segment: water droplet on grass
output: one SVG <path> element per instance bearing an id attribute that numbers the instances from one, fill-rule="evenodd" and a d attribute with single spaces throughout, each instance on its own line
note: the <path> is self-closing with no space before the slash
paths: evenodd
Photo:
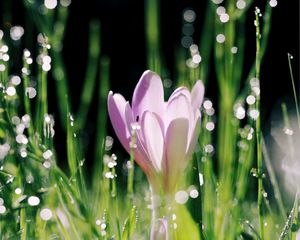
<path id="1" fill-rule="evenodd" d="M 238 50 L 238 48 L 234 46 L 234 47 L 231 48 L 231 52 L 234 54 L 236 54 Z"/>
<path id="2" fill-rule="evenodd" d="M 16 41 L 20 39 L 23 36 L 24 32 L 24 28 L 21 26 L 15 26 L 11 28 L 10 31 L 10 36 L 12 39 L 12 40 Z"/>
<path id="3" fill-rule="evenodd" d="M 15 87 L 11 86 L 7 88 L 6 91 L 7 95 L 10 96 L 14 96 L 16 94 L 16 90 Z"/>
<path id="4" fill-rule="evenodd" d="M 220 16 L 220 21 L 223 23 L 225 23 L 229 21 L 229 19 L 230 19 L 228 14 L 226 13 L 222 13 Z"/>
<path id="5" fill-rule="evenodd" d="M 44 3 L 44 4 L 46 8 L 51 10 L 54 9 L 57 5 L 57 0 L 45 0 Z"/>
<path id="6" fill-rule="evenodd" d="M 203 104 L 203 106 L 207 111 L 207 109 L 211 109 L 213 104 L 212 103 L 210 100 L 205 100 Z"/>
<path id="7" fill-rule="evenodd" d="M 182 205 L 186 203 L 188 200 L 189 195 L 188 194 L 186 191 L 182 190 L 178 191 L 175 195 L 175 201 L 180 204 Z"/>
<path id="8" fill-rule="evenodd" d="M 20 195 L 22 192 L 21 188 L 16 188 L 15 190 L 15 194 Z"/>
<path id="9" fill-rule="evenodd" d="M 246 1 L 244 0 L 238 0 L 236 3 L 236 7 L 241 10 L 245 8 L 246 6 Z"/>
<path id="10" fill-rule="evenodd" d="M 30 196 L 27 201 L 30 206 L 35 206 L 39 205 L 40 201 L 40 199 L 36 196 Z"/>
<path id="11" fill-rule="evenodd" d="M 4 214 L 6 211 L 6 207 L 2 205 L 0 207 L 0 214 Z"/>
<path id="12" fill-rule="evenodd" d="M 276 7 L 278 3 L 277 0 L 270 0 L 269 5 L 272 7 Z"/>
<path id="13" fill-rule="evenodd" d="M 216 37 L 216 41 L 219 43 L 224 43 L 226 38 L 225 39 L 225 35 L 223 34 L 218 34 Z"/>
<path id="14" fill-rule="evenodd" d="M 196 18 L 196 14 L 194 10 L 190 9 L 188 9 L 184 11 L 183 16 L 183 17 L 185 21 L 190 23 L 194 22 Z"/>
<path id="15" fill-rule="evenodd" d="M 226 9 L 222 6 L 220 6 L 216 9 L 216 13 L 219 15 L 226 13 Z"/>
<path id="16" fill-rule="evenodd" d="M 249 105 L 253 105 L 255 103 L 256 99 L 253 95 L 249 95 L 248 97 L 247 95 L 246 101 Z"/>
<path id="17" fill-rule="evenodd" d="M 42 220 L 47 221 L 51 219 L 52 217 L 52 211 L 48 208 L 43 208 L 40 212 L 40 216 Z"/>
<path id="18" fill-rule="evenodd" d="M 21 78 L 20 77 L 16 75 L 12 75 L 10 78 L 11 83 L 16 86 L 20 84 L 21 82 Z"/>
<path id="19" fill-rule="evenodd" d="M 206 129 L 209 131 L 213 131 L 215 127 L 215 124 L 212 122 L 207 122 L 206 125 Z"/>
<path id="20" fill-rule="evenodd" d="M 190 197 L 194 199 L 198 197 L 199 196 L 199 192 L 195 189 L 194 189 L 190 191 Z"/>

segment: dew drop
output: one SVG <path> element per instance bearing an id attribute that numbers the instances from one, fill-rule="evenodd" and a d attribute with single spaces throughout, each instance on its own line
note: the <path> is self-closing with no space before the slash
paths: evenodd
<path id="1" fill-rule="evenodd" d="M 96 223 L 96 225 L 100 226 L 101 222 L 100 218 L 99 220 L 98 218 L 95 223 Z"/>
<path id="2" fill-rule="evenodd" d="M 43 154 L 43 158 L 47 160 L 51 158 L 52 155 L 53 157 L 53 155 L 52 151 L 48 149 L 49 150 L 46 150 Z"/>
<path id="3" fill-rule="evenodd" d="M 11 28 L 10 31 L 10 36 L 12 39 L 12 40 L 16 41 L 20 39 L 23 36 L 24 32 L 24 28 L 21 26 L 15 26 Z"/>
<path id="4" fill-rule="evenodd" d="M 205 152 L 210 154 L 211 153 L 215 150 L 214 149 L 213 145 L 209 144 L 207 144 L 204 148 Z"/>
<path id="5" fill-rule="evenodd" d="M 212 103 L 210 100 L 205 100 L 203 104 L 203 106 L 206 110 L 211 109 L 213 104 Z"/>
<path id="6" fill-rule="evenodd" d="M 42 220 L 47 221 L 51 219 L 52 217 L 52 211 L 48 208 L 43 208 L 40 212 L 40 216 Z"/>
<path id="7" fill-rule="evenodd" d="M 35 206 L 39 205 L 40 201 L 40 199 L 36 196 L 30 196 L 27 201 L 30 206 Z"/>
<path id="8" fill-rule="evenodd" d="M 253 95 L 249 95 L 248 97 L 247 95 L 246 101 L 249 105 L 253 105 L 255 103 L 256 99 Z"/>
<path id="9" fill-rule="evenodd" d="M 10 96 L 14 96 L 16 94 L 16 90 L 15 87 L 11 86 L 7 88 L 6 91 L 7 95 Z"/>
<path id="10" fill-rule="evenodd" d="M 256 120 L 259 116 L 259 111 L 256 109 L 252 109 L 249 111 L 249 115 L 252 119 Z"/>
<path id="11" fill-rule="evenodd" d="M 278 3 L 277 0 L 270 0 L 269 5 L 272 7 L 276 7 Z"/>
<path id="12" fill-rule="evenodd" d="M 194 189 L 190 191 L 190 197 L 194 199 L 198 197 L 199 196 L 199 192 L 195 189 Z"/>
<path id="13" fill-rule="evenodd" d="M 222 13 L 220 16 L 220 21 L 223 23 L 225 23 L 229 21 L 229 15 L 226 13 Z"/>
<path id="14" fill-rule="evenodd" d="M 246 111 L 245 111 L 244 107 L 240 106 L 238 106 L 235 110 L 235 114 L 236 118 L 241 119 L 239 120 L 244 119 Z"/>
<path id="15" fill-rule="evenodd" d="M 35 88 L 31 87 L 27 87 L 29 88 L 26 88 L 26 93 L 29 98 L 32 99 L 36 96 L 37 92 Z"/>
<path id="16" fill-rule="evenodd" d="M 197 64 L 199 64 L 200 63 L 202 59 L 200 55 L 199 54 L 195 54 L 192 58 L 193 62 Z"/>
<path id="17" fill-rule="evenodd" d="M 57 5 L 57 0 L 45 0 L 44 3 L 44 4 L 47 9 L 54 9 Z"/>
<path id="18" fill-rule="evenodd" d="M 194 22 L 196 18 L 196 13 L 191 9 L 187 9 L 189 10 L 185 10 L 183 14 L 183 17 L 186 22 L 190 22 L 190 23 Z"/>
<path id="19" fill-rule="evenodd" d="M 207 122 L 206 125 L 206 129 L 209 131 L 213 131 L 215 127 L 215 124 L 212 122 Z"/>
<path id="20" fill-rule="evenodd" d="M 203 186 L 204 182 L 204 178 L 202 173 L 199 173 L 199 182 L 200 186 Z"/>
<path id="21" fill-rule="evenodd" d="M 236 3 L 236 7 L 241 10 L 245 8 L 246 6 L 246 1 L 244 0 L 238 0 Z"/>
<path id="22" fill-rule="evenodd" d="M 60 0 L 60 4 L 64 7 L 68 7 L 71 3 L 71 0 Z"/>
<path id="23" fill-rule="evenodd" d="M 225 35 L 223 34 L 218 34 L 216 37 L 216 41 L 219 43 L 224 43 L 225 41 Z"/>
<path id="24" fill-rule="evenodd" d="M 22 192 L 21 188 L 16 188 L 15 190 L 15 194 L 20 195 Z"/>
<path id="25" fill-rule="evenodd" d="M 2 59 L 4 62 L 10 61 L 9 60 L 10 58 L 8 54 L 3 54 Z"/>
<path id="26" fill-rule="evenodd" d="M 49 161 L 44 161 L 43 166 L 47 169 L 49 169 L 51 166 L 51 162 Z"/>
<path id="27" fill-rule="evenodd" d="M 178 191 L 175 195 L 175 201 L 180 204 L 182 205 L 186 203 L 188 200 L 189 195 L 188 194 L 186 191 L 182 190 Z"/>
<path id="28" fill-rule="evenodd" d="M 219 15 L 226 13 L 226 9 L 222 6 L 220 6 L 216 9 L 216 13 Z"/>
<path id="29" fill-rule="evenodd" d="M 3 205 L 1 205 L 0 208 L 0 214 L 4 214 L 6 211 L 6 207 Z"/>
<path id="30" fill-rule="evenodd" d="M 4 64 L 0 64 L 0 72 L 6 71 L 5 70 L 6 68 Z"/>
<path id="31" fill-rule="evenodd" d="M 236 54 L 238 50 L 238 48 L 234 46 L 234 47 L 231 48 L 231 52 L 234 54 Z"/>
<path id="32" fill-rule="evenodd" d="M 15 75 L 11 76 L 10 80 L 12 84 L 16 86 L 20 84 L 21 82 L 21 78 L 19 76 Z"/>

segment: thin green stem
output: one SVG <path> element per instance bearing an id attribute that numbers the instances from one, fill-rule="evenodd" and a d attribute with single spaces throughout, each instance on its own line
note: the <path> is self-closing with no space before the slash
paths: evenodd
<path id="1" fill-rule="evenodd" d="M 130 157 L 130 166 L 128 166 L 128 175 L 127 192 L 129 201 L 132 203 L 134 191 L 134 149 L 136 142 L 136 130 L 132 130 L 131 144 Z M 129 206 L 131 205 L 130 203 Z"/>
<path id="2" fill-rule="evenodd" d="M 300 117 L 298 101 L 297 93 L 296 89 L 295 84 L 293 73 L 291 61 L 292 57 L 293 58 L 291 54 L 289 52 L 288 54 L 288 61 L 290 74 L 292 83 L 294 99 L 296 108 L 297 118 L 299 130 L 300 130 Z"/>
<path id="3" fill-rule="evenodd" d="M 260 234 L 261 239 L 264 240 L 264 226 L 263 205 L 263 194 L 264 190 L 263 185 L 263 180 L 262 165 L 263 167 L 262 158 L 262 149 L 261 128 L 261 124 L 260 103 L 260 96 L 258 93 L 256 103 L 256 108 L 258 112 L 259 110 L 259 114 L 256 120 L 256 130 L 257 152 L 257 165 L 258 187 L 258 194 L 257 205 L 259 218 Z M 260 68 L 261 64 L 260 51 L 260 38 L 261 40 L 260 28 L 259 19 L 260 15 L 260 11 L 257 7 L 255 11 L 256 41 L 256 77 L 260 82 Z"/>

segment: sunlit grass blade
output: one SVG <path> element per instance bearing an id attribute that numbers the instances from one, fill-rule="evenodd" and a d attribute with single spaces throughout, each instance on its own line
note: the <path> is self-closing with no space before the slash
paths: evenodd
<path id="1" fill-rule="evenodd" d="M 61 6 L 57 7 L 57 13 L 49 12 L 45 15 L 41 15 L 39 11 L 40 7 L 38 3 L 33 3 L 27 0 L 24 0 L 23 2 L 37 27 L 38 31 L 46 35 L 49 39 L 49 43 L 51 46 L 50 54 L 53 60 L 53 76 L 56 82 L 56 91 L 59 103 L 59 108 L 61 125 L 66 129 L 65 117 L 68 112 L 68 108 L 72 108 L 70 102 L 66 102 L 66 95 L 70 96 L 69 91 L 67 76 L 67 72 L 65 66 L 61 53 L 63 40 L 65 31 L 65 27 L 68 17 L 68 11 L 67 7 Z"/>
<path id="2" fill-rule="evenodd" d="M 212 55 L 212 50 L 214 39 L 214 27 L 213 29 L 215 19 L 211 16 L 215 14 L 215 7 L 213 2 L 211 1 L 207 1 L 207 4 L 205 14 L 204 27 L 202 31 L 199 47 L 200 52 L 202 56 L 203 62 L 201 63 L 200 70 L 200 79 L 204 81 L 204 83 L 206 83 L 208 78 L 211 55 Z"/>
<path id="3" fill-rule="evenodd" d="M 93 95 L 95 89 L 96 79 L 97 72 L 100 53 L 100 23 L 96 21 L 90 22 L 89 45 L 89 52 L 87 65 L 86 72 L 83 89 L 81 94 L 81 98 L 79 107 L 77 115 L 77 119 L 76 128 L 82 130 L 85 124 L 90 105 Z"/>
<path id="4" fill-rule="evenodd" d="M 36 131 L 40 136 L 44 135 L 42 134 L 43 128 L 43 122 L 45 114 L 48 112 L 48 108 L 47 87 L 47 70 L 46 70 L 40 65 L 38 69 L 38 81 L 37 86 L 38 84 L 37 93 L 38 91 L 37 98 L 36 108 L 35 123 Z M 47 55 L 47 50 L 46 46 L 42 46 L 41 53 L 40 52 L 41 62 L 45 60 L 43 60 Z"/>
<path id="5" fill-rule="evenodd" d="M 148 69 L 149 69 L 156 72 L 156 73 L 160 74 L 162 70 L 162 61 L 161 59 L 162 57 L 160 53 L 161 48 L 160 43 L 160 27 L 159 23 L 160 19 L 160 1 L 158 0 L 145 0 L 145 7 L 144 5 L 145 11 L 145 28 L 147 56 L 147 63 Z"/>
<path id="6" fill-rule="evenodd" d="M 124 223 L 122 233 L 122 240 L 130 240 L 134 232 L 136 227 L 137 217 L 137 210 L 136 206 L 133 206 L 129 214 Z"/>
<path id="7" fill-rule="evenodd" d="M 263 174 L 262 169 L 263 165 L 262 154 L 262 146 L 261 123 L 261 115 L 259 112 L 259 116 L 256 120 L 255 128 L 256 126 L 256 135 L 257 167 L 258 186 L 257 201 L 257 205 L 259 221 L 260 231 L 260 236 L 262 240 L 264 240 L 264 224 L 263 201 L 263 195 L 264 191 L 263 182 Z M 256 58 L 255 65 L 256 73 L 255 75 L 259 82 L 260 80 L 260 69 L 261 63 L 260 50 L 261 42 L 260 44 L 261 39 L 260 26 L 260 19 L 259 21 L 260 14 L 260 10 L 256 7 L 255 14 L 256 37 Z M 260 95 L 258 95 L 256 101 L 255 105 L 256 109 L 260 112 L 261 111 L 260 104 Z"/>
<path id="8" fill-rule="evenodd" d="M 296 193 L 296 194 L 293 206 L 287 219 L 284 227 L 280 235 L 279 240 L 285 240 L 289 233 L 289 231 L 292 231 L 291 228 L 296 216 L 298 215 L 298 201 L 299 201 L 298 197 L 298 193 Z"/>
<path id="9" fill-rule="evenodd" d="M 98 209 L 94 212 L 97 214 L 100 214 L 99 209 L 100 211 L 100 201 L 102 193 L 107 194 L 105 190 L 102 185 L 103 184 L 102 180 L 104 172 L 103 167 L 103 158 L 105 147 L 105 142 L 107 122 L 107 96 L 109 89 L 109 80 L 110 60 L 106 55 L 100 58 L 99 64 L 99 68 L 100 74 L 99 73 L 98 92 L 98 101 L 97 117 L 96 122 L 97 122 L 95 146 L 93 169 L 93 180 L 92 184 L 95 198 L 94 197 L 93 209 Z"/>

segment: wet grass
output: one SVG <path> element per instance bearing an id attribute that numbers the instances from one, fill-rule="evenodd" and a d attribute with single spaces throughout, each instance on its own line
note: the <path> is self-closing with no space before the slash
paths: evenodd
<path id="1" fill-rule="evenodd" d="M 15 47 L 11 44 L 13 40 L 9 33 L 0 31 L 0 186 L 0 235 L 2 239 L 149 239 L 151 222 L 150 197 L 149 188 L 140 169 L 134 162 L 133 156 L 123 159 L 113 153 L 113 140 L 107 131 L 107 113 L 106 100 L 109 89 L 110 58 L 101 54 L 100 23 L 95 21 L 90 23 L 88 64 L 77 113 L 73 111 L 70 98 L 76 98 L 68 88 L 69 83 L 60 45 L 64 37 L 64 27 L 67 23 L 68 13 L 68 1 L 64 1 L 53 9 L 40 14 L 38 3 L 24 0 L 26 11 L 32 16 L 39 32 L 37 57 L 25 49 L 22 56 L 14 56 Z M 264 11 L 255 10 L 252 1 L 225 1 L 226 17 L 218 4 L 208 1 L 200 43 L 178 49 L 175 70 L 176 85 L 184 84 L 190 87 L 200 78 L 208 87 L 213 61 L 217 83 L 218 102 L 214 103 L 207 96 L 202 107 L 202 122 L 198 145 L 187 170 L 178 181 L 178 190 L 184 191 L 189 197 L 184 201 L 176 199 L 172 225 L 174 239 L 227 239 L 295 239 L 299 226 L 299 199 L 295 188 L 293 205 L 289 205 L 281 191 L 268 148 L 265 144 L 260 122 L 261 105 L 260 70 L 266 48 L 271 25 L 272 5 L 267 1 Z M 159 1 L 145 0 L 145 30 L 148 68 L 164 75 L 167 70 L 164 64 L 158 15 Z M 97 113 L 93 168 L 89 169 L 85 164 L 86 154 L 81 133 L 86 130 L 88 113 L 93 96 L 97 96 Z M 245 29 L 247 14 L 252 14 L 256 29 L 256 57 L 249 72 L 244 69 L 246 41 Z M 50 73 L 56 82 L 56 100 L 60 111 L 55 120 L 48 110 L 49 89 L 47 83 Z M 55 121 L 60 121 L 66 136 L 65 145 L 66 159 L 62 159 L 53 141 L 55 137 Z M 23 60 L 23 68 L 13 78 L 11 66 L 17 60 Z M 288 57 L 295 99 L 299 121 L 297 93 L 295 88 L 290 54 Z M 184 11 L 183 23 L 193 23 L 194 10 Z M 283 106 L 284 125 L 289 128 L 289 115 Z M 65 160 L 67 168 L 59 168 Z M 34 86 L 31 81 L 33 77 L 37 80 Z M 166 90 L 171 90 L 167 83 Z"/>

